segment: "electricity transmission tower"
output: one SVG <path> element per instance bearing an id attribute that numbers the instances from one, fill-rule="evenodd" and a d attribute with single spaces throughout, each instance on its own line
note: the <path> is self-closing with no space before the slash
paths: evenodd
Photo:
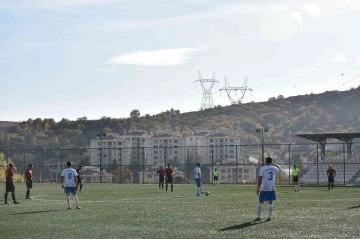
<path id="1" fill-rule="evenodd" d="M 201 105 L 201 110 L 209 108 L 213 108 L 214 106 L 212 95 L 212 90 L 216 82 L 217 84 L 218 82 L 215 78 L 215 71 L 212 78 L 213 79 L 203 79 L 200 72 L 199 73 L 199 79 L 195 81 L 200 83 L 203 91 L 203 95 Z"/>
<path id="2" fill-rule="evenodd" d="M 225 82 L 225 86 L 218 91 L 226 91 L 226 92 L 231 104 L 240 104 L 242 101 L 247 91 L 253 91 L 251 88 L 247 87 L 247 77 L 245 80 L 242 87 L 230 87 L 228 82 L 225 76 L 224 78 Z M 241 97 L 237 100 L 234 99 L 231 95 L 232 92 L 235 92 L 235 96 L 239 90 L 241 93 Z"/>

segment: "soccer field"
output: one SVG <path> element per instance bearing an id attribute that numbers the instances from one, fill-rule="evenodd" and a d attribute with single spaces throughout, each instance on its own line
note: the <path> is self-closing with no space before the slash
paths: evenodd
<path id="1" fill-rule="evenodd" d="M 252 222 L 256 216 L 257 198 L 255 186 L 225 185 L 216 186 L 204 185 L 204 189 L 210 192 L 209 196 L 195 197 L 195 185 L 174 185 L 175 193 L 167 193 L 163 190 L 159 190 L 157 185 L 131 185 L 101 184 L 84 185 L 83 192 L 79 197 L 81 209 L 76 210 L 72 199 L 72 210 L 67 210 L 66 199 L 59 184 L 35 184 L 32 192 L 33 200 L 25 200 L 25 184 L 16 184 L 16 195 L 20 205 L 7 205 L 1 204 L 0 238 L 68 238 L 201 238 L 355 238 L 359 238 L 360 228 L 359 224 L 360 210 L 359 188 L 336 188 L 332 192 L 323 187 L 313 188 L 302 188 L 301 192 L 295 193 L 291 187 L 277 187 L 277 199 L 274 205 L 273 221 L 265 222 L 267 215 L 267 205 L 264 206 L 261 222 Z M 4 192 L 4 184 L 0 184 L 0 191 Z"/>

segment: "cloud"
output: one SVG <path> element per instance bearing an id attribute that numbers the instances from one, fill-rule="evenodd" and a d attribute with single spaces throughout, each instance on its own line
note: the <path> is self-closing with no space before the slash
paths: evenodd
<path id="1" fill-rule="evenodd" d="M 197 48 L 180 48 L 176 49 L 167 49 L 148 51 L 140 51 L 124 54 L 110 59 L 105 62 L 108 64 L 121 64 L 129 65 L 152 66 L 159 66 L 180 65 L 186 63 L 189 59 L 189 55 L 197 51 Z"/>
<path id="2" fill-rule="evenodd" d="M 115 0 L 42 0 L 30 1 L 21 0 L 17 1 L 6 1 L 5 3 L 1 3 L 0 8 L 24 8 L 22 7 L 29 8 L 37 7 L 48 8 L 61 7 L 72 6 L 76 6 L 101 5 L 116 2 Z"/>
<path id="3" fill-rule="evenodd" d="M 303 6 L 303 10 L 310 15 L 317 17 L 321 16 L 322 12 L 318 5 L 316 4 L 306 4 Z"/>
<path id="4" fill-rule="evenodd" d="M 333 57 L 333 62 L 339 64 L 344 63 L 346 62 L 346 58 L 341 54 L 336 54 L 334 58 Z"/>
<path id="5" fill-rule="evenodd" d="M 94 69 L 94 71 L 99 72 L 109 72 L 115 70 L 112 68 L 97 68 L 99 69 Z"/>
<path id="6" fill-rule="evenodd" d="M 303 19 L 301 15 L 299 15 L 301 14 L 295 11 L 293 11 L 289 14 L 291 15 L 291 19 L 296 22 L 303 22 Z"/>

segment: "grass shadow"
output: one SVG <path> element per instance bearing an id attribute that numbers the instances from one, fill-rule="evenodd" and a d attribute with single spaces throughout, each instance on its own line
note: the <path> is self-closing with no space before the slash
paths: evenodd
<path id="1" fill-rule="evenodd" d="M 224 231 L 237 230 L 243 229 L 249 227 L 258 225 L 267 222 L 265 221 L 257 222 L 251 221 L 250 222 L 246 222 L 241 224 L 228 227 L 220 229 L 219 230 L 220 232 Z"/>
<path id="2" fill-rule="evenodd" d="M 55 210 L 50 210 L 34 211 L 26 212 L 22 212 L 11 214 L 12 215 L 20 215 L 31 214 L 42 213 L 46 213 L 60 211 L 64 211 L 69 209 L 53 209 Z"/>
<path id="3" fill-rule="evenodd" d="M 353 206 L 345 209 L 345 210 L 354 209 L 360 208 L 360 205 L 356 205 L 358 206 Z"/>

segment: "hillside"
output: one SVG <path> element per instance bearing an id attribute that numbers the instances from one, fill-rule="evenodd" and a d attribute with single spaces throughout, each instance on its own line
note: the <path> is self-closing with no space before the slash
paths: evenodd
<path id="1" fill-rule="evenodd" d="M 360 109 L 359 104 L 360 88 L 345 91 L 336 91 L 278 99 L 274 98 L 266 102 L 254 103 L 249 103 L 241 105 L 221 106 L 197 112 L 181 113 L 177 110 L 171 110 L 155 115 L 139 116 L 139 112 L 132 112 L 132 117 L 121 119 L 114 119 L 107 117 L 103 117 L 99 120 L 88 120 L 84 117 L 74 121 L 63 119 L 58 123 L 51 119 L 29 119 L 20 123 L 11 125 L 4 123 L 9 128 L 2 127 L 8 131 L 0 134 L 0 149 L 15 148 L 20 148 L 12 143 L 9 147 L 9 140 L 21 143 L 26 148 L 60 148 L 87 147 L 90 140 L 94 138 L 97 132 L 116 132 L 123 133 L 130 129 L 140 129 L 151 131 L 159 129 L 172 131 L 185 136 L 198 129 L 214 129 L 232 131 L 241 138 L 242 144 L 258 144 L 260 135 L 255 133 L 255 129 L 259 127 L 267 127 L 271 131 L 265 134 L 265 143 L 288 143 L 300 140 L 293 136 L 295 132 L 346 131 L 360 131 Z"/>

